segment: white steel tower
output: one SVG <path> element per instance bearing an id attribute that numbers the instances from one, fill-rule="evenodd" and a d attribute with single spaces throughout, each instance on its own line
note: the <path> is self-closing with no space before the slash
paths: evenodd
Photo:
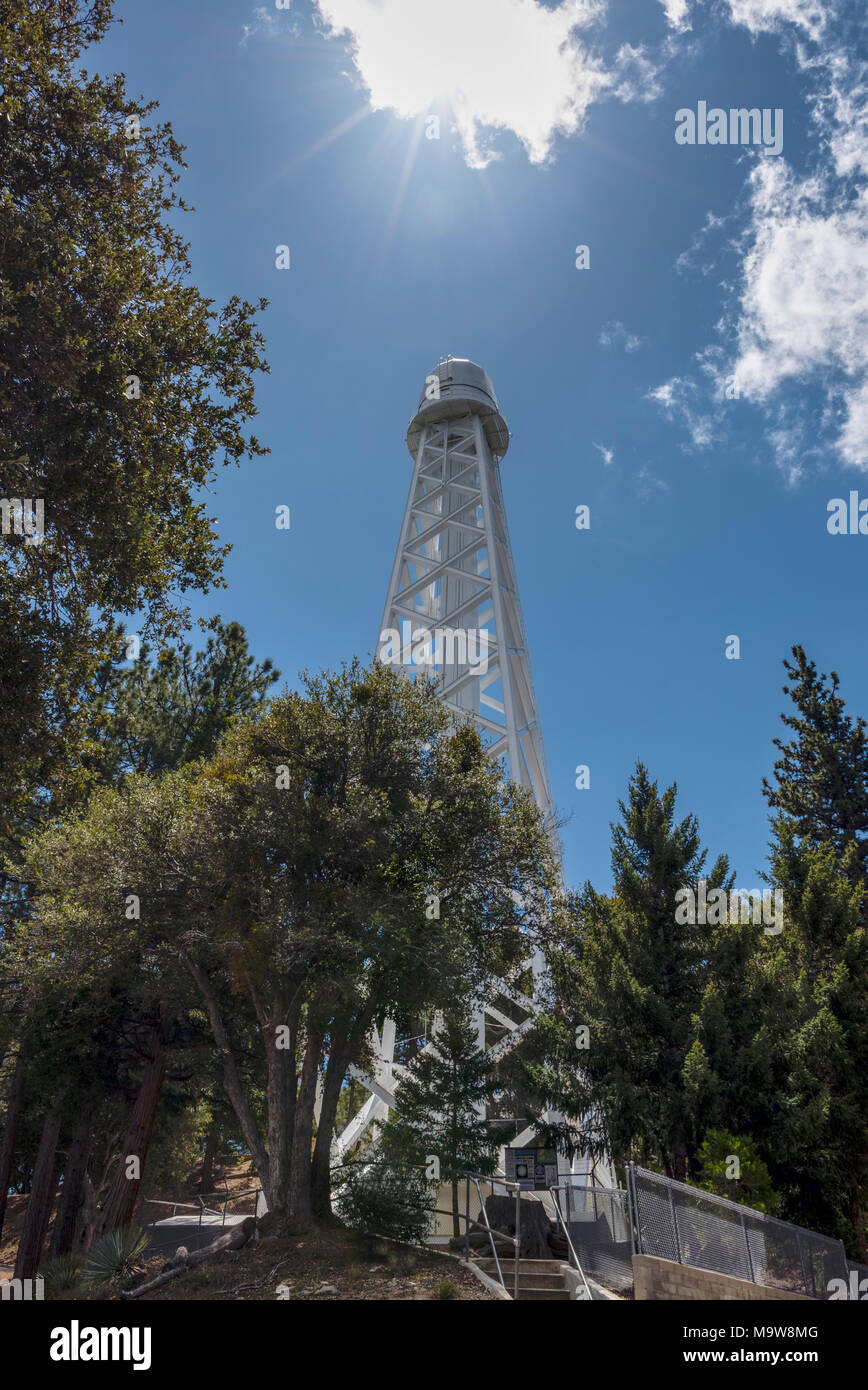
<path id="1" fill-rule="evenodd" d="M 550 824 L 552 800 L 503 500 L 499 466 L 509 446 L 509 434 L 488 375 L 471 361 L 446 357 L 429 376 L 406 438 L 414 468 L 380 632 L 399 631 L 403 646 L 446 629 L 458 634 L 451 648 L 441 636 L 442 659 L 430 673 L 439 680 L 443 700 L 460 714 L 471 713 L 492 758 L 506 757 L 510 778 L 531 790 Z M 487 633 L 487 671 L 478 672 L 479 632 Z"/>
<path id="2" fill-rule="evenodd" d="M 440 684 L 441 697 L 456 713 L 470 714 L 491 757 L 505 759 L 509 777 L 532 791 L 560 854 L 547 767 L 501 487 L 500 464 L 509 447 L 509 433 L 487 373 L 469 360 L 445 357 L 428 378 L 405 439 L 413 461 L 413 472 L 377 644 L 379 659 L 400 660 L 408 670 L 423 670 L 414 654 L 427 646 L 434 659 L 424 670 Z M 379 1063 L 373 1075 L 351 1072 L 369 1090 L 369 1098 L 335 1143 L 342 1156 L 371 1123 L 385 1117 L 403 1068 L 394 1060 L 395 1026 L 389 1021 L 373 1041 Z M 505 990 L 502 996 L 479 1010 L 479 1043 L 495 1057 L 511 1049 L 534 1020 L 533 1001 Z M 529 1142 L 530 1130 L 512 1142 Z M 584 1171 L 585 1163 L 576 1161 L 573 1171 Z"/>

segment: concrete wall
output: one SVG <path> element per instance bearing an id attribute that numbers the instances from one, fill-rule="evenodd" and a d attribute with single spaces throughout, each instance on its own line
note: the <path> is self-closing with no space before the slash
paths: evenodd
<path id="1" fill-rule="evenodd" d="M 767 1287 L 710 1270 L 697 1268 L 651 1256 L 634 1254 L 632 1258 L 634 1278 L 634 1299 L 639 1300 L 664 1300 L 687 1301 L 695 1300 L 800 1301 L 813 1301 L 805 1295 Z"/>

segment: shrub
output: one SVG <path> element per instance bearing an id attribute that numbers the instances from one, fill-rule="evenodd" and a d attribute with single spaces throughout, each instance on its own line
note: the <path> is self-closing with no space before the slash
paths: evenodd
<path id="1" fill-rule="evenodd" d="M 141 1272 L 141 1256 L 149 1240 L 141 1228 L 130 1226 L 106 1233 L 96 1242 L 89 1253 L 82 1277 L 85 1283 L 93 1284 L 125 1279 Z"/>
<path id="2" fill-rule="evenodd" d="M 382 1236 L 415 1244 L 421 1243 L 431 1231 L 434 1217 L 434 1192 L 421 1169 L 402 1166 L 385 1156 L 377 1155 L 348 1166 L 341 1170 L 336 1182 L 336 1206 L 339 1214 L 347 1226 L 368 1238 Z"/>
<path id="3" fill-rule="evenodd" d="M 44 1279 L 45 1296 L 50 1300 L 55 1301 L 80 1294 L 82 1281 L 81 1256 L 74 1253 L 67 1253 L 48 1260 L 40 1269 L 39 1273 Z"/>
<path id="4" fill-rule="evenodd" d="M 697 1160 L 700 1171 L 698 1177 L 691 1175 L 691 1181 L 707 1191 L 773 1216 L 780 1207 L 780 1196 L 774 1191 L 768 1169 L 760 1157 L 755 1143 L 748 1137 L 735 1135 L 727 1131 L 716 1130 L 709 1132 L 697 1155 Z M 739 1178 L 727 1176 L 734 1167 L 732 1159 L 738 1159 Z"/>
<path id="5" fill-rule="evenodd" d="M 446 1280 L 441 1282 L 434 1287 L 434 1297 L 439 1300 L 456 1300 L 459 1296 L 460 1289 L 454 1282 Z"/>

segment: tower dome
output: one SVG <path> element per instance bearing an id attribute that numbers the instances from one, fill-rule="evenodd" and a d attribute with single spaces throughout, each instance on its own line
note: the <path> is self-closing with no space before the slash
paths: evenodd
<path id="1" fill-rule="evenodd" d="M 501 459 L 509 447 L 509 433 L 507 425 L 501 414 L 491 379 L 481 367 L 470 360 L 448 356 L 441 359 L 426 380 L 416 413 L 408 428 L 406 440 L 409 451 L 415 460 L 423 427 L 441 420 L 459 419 L 473 413 L 482 418 L 485 437 L 492 455 Z"/>

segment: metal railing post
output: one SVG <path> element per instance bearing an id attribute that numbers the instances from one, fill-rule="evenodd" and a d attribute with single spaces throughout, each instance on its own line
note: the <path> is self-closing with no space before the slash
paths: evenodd
<path id="1" fill-rule="evenodd" d="M 741 1222 L 744 1238 L 750 1280 L 755 1283 L 757 1282 L 755 1275 L 745 1215 L 741 1213 Z"/>
<path id="2" fill-rule="evenodd" d="M 810 1288 L 801 1235 L 798 1229 L 796 1229 L 796 1236 L 803 1277 L 805 1288 L 805 1293 L 809 1296 L 813 1296 Z"/>
<path id="3" fill-rule="evenodd" d="M 514 1300 L 519 1301 L 519 1285 L 521 1238 L 520 1224 L 521 1220 L 520 1206 L 521 1196 L 521 1190 L 519 1186 L 516 1190 L 516 1212 L 514 1246 Z"/>
<path id="4" fill-rule="evenodd" d="M 628 1215 L 630 1223 L 631 1237 L 635 1253 L 644 1255 L 644 1243 L 638 1203 L 638 1194 L 635 1169 L 635 1164 L 631 1162 L 626 1165 Z"/>
<path id="5" fill-rule="evenodd" d="M 679 1235 L 676 1210 L 671 1186 L 668 1186 L 668 1192 L 669 1202 L 675 1240 L 677 1259 L 680 1264 L 682 1262 L 680 1236 Z"/>
<path id="6" fill-rule="evenodd" d="M 465 1220 L 466 1224 L 465 1237 L 465 1258 L 469 1260 L 470 1256 L 470 1181 L 469 1176 L 465 1176 L 465 1192 L 466 1196 L 465 1207 Z"/>

